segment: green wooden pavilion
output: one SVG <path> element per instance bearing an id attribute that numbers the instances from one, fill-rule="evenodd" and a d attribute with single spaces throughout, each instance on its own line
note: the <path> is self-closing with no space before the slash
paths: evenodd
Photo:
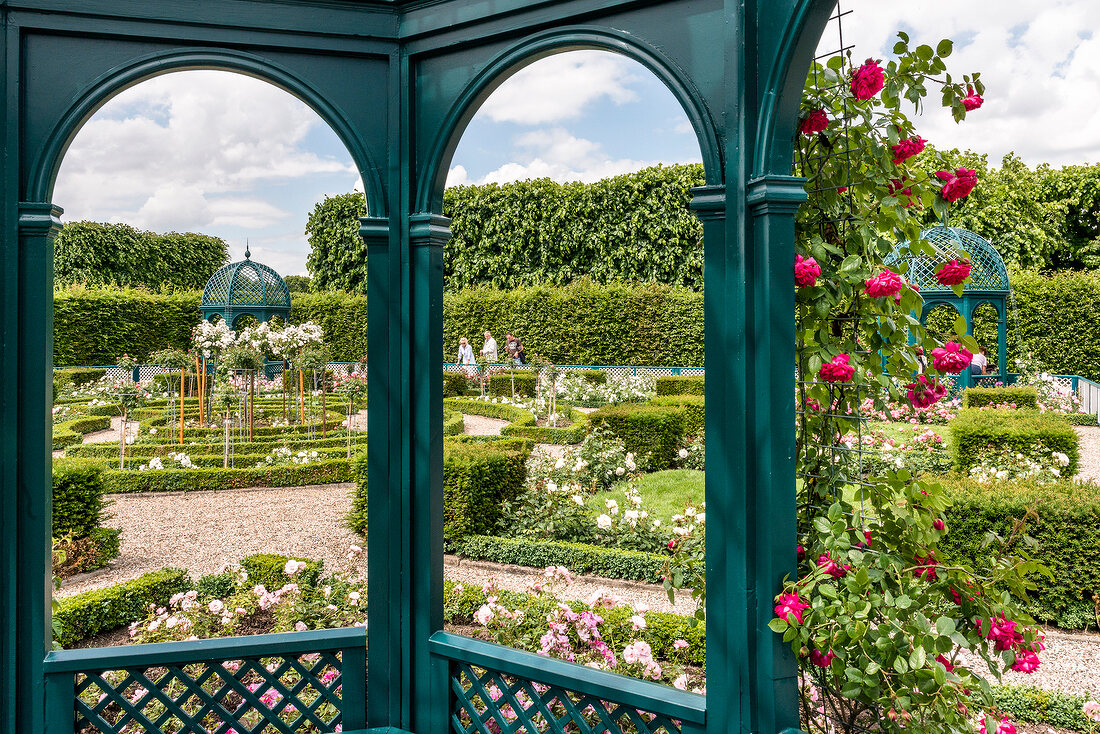
<path id="1" fill-rule="evenodd" d="M 204 288 L 201 304 L 202 317 L 206 320 L 222 319 L 228 323 L 231 329 L 238 330 L 245 319 L 252 319 L 260 324 L 279 316 L 286 324 L 291 310 L 291 296 L 285 281 L 276 271 L 264 264 L 252 261 L 250 251 L 246 248 L 244 260 L 230 263 L 220 268 L 211 275 Z"/>
<path id="2" fill-rule="evenodd" d="M 4 350 L 0 484 L 0 734 L 71 734 L 79 727 L 113 732 L 101 706 L 83 703 L 77 686 L 110 669 L 140 681 L 151 670 L 191 670 L 203 663 L 208 688 L 241 687 L 221 663 L 229 659 L 259 673 L 260 661 L 275 658 L 313 682 L 317 658 L 340 667 L 339 720 L 313 722 L 315 729 L 425 734 L 490 731 L 503 706 L 483 693 L 493 683 L 511 698 L 517 690 L 570 710 L 592 706 L 609 732 L 630 721 L 640 732 L 775 733 L 798 729 L 796 660 L 767 625 L 782 577 L 795 570 L 793 239 L 793 217 L 804 196 L 801 180 L 791 177 L 792 148 L 805 74 L 835 0 L 4 0 L 0 0 L 0 92 L 5 102 L 0 134 L 3 179 L 0 332 Z M 369 252 L 369 628 L 154 646 L 51 651 L 50 619 L 52 245 L 65 202 L 54 198 L 54 183 L 68 145 L 83 123 L 114 94 L 154 76 L 187 69 L 215 69 L 250 75 L 282 88 L 312 107 L 339 135 L 359 168 L 369 210 L 360 230 Z M 708 695 L 704 697 L 443 632 L 442 471 L 442 249 L 450 234 L 441 201 L 449 162 L 464 128 L 489 94 L 508 76 L 539 58 L 573 49 L 601 49 L 625 55 L 648 67 L 682 103 L 699 141 L 707 181 L 691 202 L 704 227 L 708 467 L 707 475 Z M 181 674 L 191 702 L 168 698 L 156 685 L 145 693 L 186 720 L 188 732 L 206 731 L 187 709 L 223 705 L 203 698 L 203 686 Z M 160 731 L 163 719 L 149 720 L 144 698 L 128 712 L 135 730 Z M 292 730 L 268 711 L 269 732 Z M 569 717 L 546 725 L 565 732 Z M 125 707 L 117 690 L 105 699 Z"/>

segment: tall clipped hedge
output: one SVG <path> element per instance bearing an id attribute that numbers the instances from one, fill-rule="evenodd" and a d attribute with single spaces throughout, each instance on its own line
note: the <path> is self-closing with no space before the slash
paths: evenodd
<path id="1" fill-rule="evenodd" d="M 600 285 L 580 281 L 565 287 L 540 287 L 511 290 L 474 289 L 444 296 L 444 351 L 451 354 L 463 334 L 480 346 L 479 336 L 488 328 L 501 337 L 509 329 L 522 338 L 529 353 L 540 353 L 559 363 L 596 364 L 703 364 L 703 318 L 701 293 L 653 284 L 646 286 Z M 80 286 L 55 291 L 55 366 L 113 364 L 124 351 L 142 361 L 153 351 L 169 347 L 188 348 L 192 328 L 200 319 L 201 292 L 163 294 L 134 289 L 91 289 Z M 358 361 L 367 355 L 367 298 L 336 292 L 293 294 L 290 320 L 296 323 L 311 320 L 321 325 L 335 361 Z"/>
<path id="2" fill-rule="evenodd" d="M 192 233 L 176 233 L 160 234 L 139 230 L 125 224 L 112 224 L 82 221 L 66 224 L 55 239 L 54 278 L 58 285 L 83 284 L 154 288 L 201 289 L 212 274 L 228 260 L 228 249 L 225 241 L 215 236 Z"/>
<path id="3" fill-rule="evenodd" d="M 702 226 L 688 207 L 691 188 L 705 183 L 701 163 L 655 167 L 591 183 L 557 183 L 547 179 L 448 188 L 444 194 L 443 213 L 451 219 L 452 238 L 444 249 L 444 288 L 452 292 L 472 287 L 512 288 L 542 284 L 567 284 L 583 276 L 598 282 L 658 282 L 701 290 L 703 283 Z M 366 292 L 366 250 L 358 235 L 358 218 L 367 214 L 362 193 L 327 197 L 310 213 L 306 230 L 311 249 L 307 264 L 316 289 L 339 288 L 352 292 Z"/>
<path id="4" fill-rule="evenodd" d="M 489 330 L 499 337 L 509 330 L 521 338 L 528 354 L 540 354 L 559 364 L 618 365 L 703 365 L 703 293 L 655 284 L 643 286 L 598 285 L 589 281 L 578 281 L 564 287 L 542 286 L 504 290 L 475 288 L 444 296 L 444 347 L 446 352 L 452 351 L 462 335 L 473 339 L 475 346 L 480 344 L 478 336 Z"/>

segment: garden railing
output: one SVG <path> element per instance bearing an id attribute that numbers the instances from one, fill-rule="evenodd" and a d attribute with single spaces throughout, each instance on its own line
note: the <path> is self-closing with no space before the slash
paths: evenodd
<path id="1" fill-rule="evenodd" d="M 366 727 L 366 630 L 362 628 L 339 629 L 50 652 L 45 661 L 48 716 L 46 734 L 68 734 L 97 731 L 107 734 L 142 731 L 217 734 L 251 731 L 291 734 L 301 731 L 350 731 Z"/>

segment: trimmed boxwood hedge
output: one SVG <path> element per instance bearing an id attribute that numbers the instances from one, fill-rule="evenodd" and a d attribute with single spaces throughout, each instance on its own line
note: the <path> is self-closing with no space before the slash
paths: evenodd
<path id="1" fill-rule="evenodd" d="M 274 448 L 285 447 L 296 451 L 304 449 L 325 449 L 342 448 L 346 446 L 347 438 L 345 434 L 323 439 L 319 437 L 311 440 L 305 438 L 286 441 L 271 436 L 268 441 L 243 442 L 234 444 L 234 450 L 238 456 L 260 453 L 269 454 Z M 143 463 L 149 458 L 156 456 L 164 457 L 169 453 L 181 451 L 191 456 L 209 454 L 222 455 L 222 445 L 219 439 L 219 443 L 150 444 L 134 443 L 127 448 L 127 455 L 135 459 L 141 459 Z M 67 458 L 117 458 L 119 453 L 119 443 L 115 442 L 106 442 L 86 443 L 69 446 L 65 450 Z"/>
<path id="2" fill-rule="evenodd" d="M 443 414 L 443 436 L 450 436 L 457 435 L 463 433 L 465 428 L 463 416 L 461 412 L 445 410 Z"/>
<path id="3" fill-rule="evenodd" d="M 701 376 L 685 376 L 675 375 L 658 377 L 655 384 L 655 391 L 658 396 L 677 395 L 705 395 L 705 378 Z"/>
<path id="4" fill-rule="evenodd" d="M 941 480 L 953 503 L 947 513 L 948 530 L 940 544 L 940 551 L 946 563 L 965 563 L 977 568 L 988 566 L 991 550 L 983 544 L 986 534 L 992 531 L 1007 537 L 1015 521 L 1032 509 L 1039 515 L 1037 520 L 1028 522 L 1026 532 L 1038 541 L 1038 548 L 1031 550 L 1032 555 L 1051 570 L 1053 578 L 1042 578 L 1031 595 L 1030 613 L 1039 620 L 1068 628 L 1076 628 L 1095 623 L 1093 594 L 1100 594 L 1100 486 L 1092 483 L 1063 482 L 1043 485 L 1032 482 L 994 482 L 981 484 L 965 478 L 949 478 Z"/>
<path id="5" fill-rule="evenodd" d="M 257 553 L 241 559 L 240 566 L 248 574 L 248 583 L 253 585 L 262 584 L 270 591 L 274 591 L 287 584 L 294 582 L 311 585 L 316 583 L 323 571 L 323 560 L 315 560 L 303 557 L 264 553 Z M 292 577 L 285 573 L 285 566 L 289 560 L 305 562 L 307 566 Z"/>
<path id="6" fill-rule="evenodd" d="M 466 394 L 468 380 L 464 372 L 449 372 L 443 371 L 443 397 L 461 396 Z"/>
<path id="7" fill-rule="evenodd" d="M 674 395 L 657 396 L 649 401 L 649 405 L 682 407 L 684 409 L 683 432 L 684 436 L 697 436 L 705 427 L 705 399 L 702 395 L 688 394 Z"/>
<path id="8" fill-rule="evenodd" d="M 1038 441 L 1049 451 L 1061 452 L 1069 457 L 1070 463 L 1062 470 L 1064 476 L 1073 476 L 1077 470 L 1079 455 L 1078 451 L 1079 437 L 1070 425 L 1052 414 L 1042 414 L 1034 411 L 983 409 L 970 408 L 961 410 L 949 424 L 951 435 L 950 447 L 956 470 L 965 474 L 978 462 L 978 454 L 987 447 L 1002 448 L 1029 456 L 1033 453 L 1032 445 Z"/>
<path id="9" fill-rule="evenodd" d="M 104 504 L 105 483 L 102 468 L 82 462 L 60 460 L 54 462 L 52 474 L 52 533 L 54 537 L 69 535 L 79 538 L 87 536 L 100 526 Z"/>
<path id="10" fill-rule="evenodd" d="M 173 491 L 204 491 L 251 487 L 285 487 L 348 482 L 351 478 L 350 462 L 344 456 L 310 464 L 236 469 L 211 468 L 154 470 L 144 471 L 111 469 L 104 471 L 104 482 L 108 493 L 158 492 Z"/>
<path id="11" fill-rule="evenodd" d="M 684 433 L 685 408 L 678 406 L 620 404 L 606 406 L 588 415 L 590 426 L 608 429 L 624 442 L 626 449 L 641 458 L 649 454 L 649 469 L 653 471 L 668 469 L 679 447 L 679 442 Z"/>
<path id="12" fill-rule="evenodd" d="M 573 572 L 612 578 L 658 583 L 663 581 L 662 572 L 668 560 L 668 556 L 578 543 L 478 535 L 466 538 L 455 549 L 456 553 L 474 559 L 500 563 L 542 568 L 553 565 L 565 566 Z M 686 577 L 684 583 L 690 586 L 695 582 L 695 577 Z"/>
<path id="13" fill-rule="evenodd" d="M 493 443 L 457 443 L 446 447 L 443 459 L 444 539 L 445 543 L 453 543 L 468 535 L 488 534 L 496 529 L 503 504 L 514 499 L 522 490 L 526 475 L 527 452 L 499 448 Z"/>
<path id="14" fill-rule="evenodd" d="M 169 449 L 181 450 L 187 454 L 196 468 L 209 468 L 222 469 L 224 464 L 224 452 L 221 446 L 210 444 L 200 446 L 182 447 L 175 445 L 169 446 Z M 231 469 L 267 468 L 264 462 L 277 445 L 270 445 L 261 453 L 244 454 L 236 450 L 230 455 Z M 315 449 L 302 448 L 298 450 L 316 450 L 320 461 L 335 459 L 346 459 L 346 448 L 342 446 L 331 446 Z M 97 463 L 105 469 L 118 469 L 117 443 L 115 456 L 96 456 Z M 129 466 L 133 469 L 150 461 L 153 455 L 147 454 L 136 456 L 128 452 Z M 165 456 L 168 452 L 158 452 L 158 456 Z M 92 458 L 86 458 L 81 460 L 91 462 Z M 201 449 L 201 453 L 194 450 L 189 449 Z"/>
<path id="15" fill-rule="evenodd" d="M 534 418 L 530 412 L 507 403 L 496 403 L 468 398 L 446 398 L 444 402 L 444 408 L 469 414 L 508 420 L 509 424 L 501 428 L 501 435 L 529 438 L 537 443 L 572 444 L 582 441 L 587 432 L 589 416 L 559 402 L 558 413 L 573 423 L 565 427 L 537 426 Z"/>
<path id="16" fill-rule="evenodd" d="M 99 633 L 115 629 L 142 618 L 147 613 L 149 605 L 166 606 L 172 595 L 190 590 L 192 580 L 184 569 L 166 568 L 158 571 L 147 573 L 135 579 L 105 588 L 88 591 L 61 599 L 53 617 L 59 626 L 58 643 L 68 646 Z"/>
<path id="17" fill-rule="evenodd" d="M 511 398 L 514 383 L 515 396 L 533 397 L 536 393 L 537 375 L 529 370 L 517 369 L 513 371 L 506 370 L 489 376 L 489 395 L 501 397 L 506 396 Z"/>
<path id="18" fill-rule="evenodd" d="M 54 425 L 52 436 L 52 450 L 59 450 L 82 442 L 84 434 L 111 428 L 111 418 L 107 416 L 80 416 Z"/>
<path id="19" fill-rule="evenodd" d="M 602 370 L 577 370 L 575 371 L 568 371 L 568 375 L 580 377 L 590 384 L 597 385 L 602 385 L 607 383 L 608 375 L 606 371 Z"/>
<path id="20" fill-rule="evenodd" d="M 1014 403 L 1018 409 L 1037 409 L 1037 390 L 1033 387 L 1009 387 L 988 388 L 980 387 L 972 387 L 964 390 L 962 396 L 962 407 L 975 408 Z"/>
<path id="21" fill-rule="evenodd" d="M 54 370 L 55 377 L 60 377 L 74 386 L 81 386 L 98 380 L 106 375 L 106 368 L 84 367 L 74 367 L 72 368 L 61 368 Z"/>
<path id="22" fill-rule="evenodd" d="M 993 698 L 996 706 L 1017 721 L 1042 723 L 1068 730 L 1084 732 L 1096 732 L 1096 723 L 1085 715 L 1083 708 L 1086 701 L 1093 700 L 1090 696 L 1073 695 L 1032 686 L 1001 685 L 992 687 Z"/>

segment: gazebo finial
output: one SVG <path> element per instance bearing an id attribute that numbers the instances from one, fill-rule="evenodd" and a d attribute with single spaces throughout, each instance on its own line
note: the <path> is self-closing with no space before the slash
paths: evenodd
<path id="1" fill-rule="evenodd" d="M 246 243 L 245 258 L 246 260 L 250 260 L 251 254 L 249 248 L 249 242 L 246 238 Z"/>

